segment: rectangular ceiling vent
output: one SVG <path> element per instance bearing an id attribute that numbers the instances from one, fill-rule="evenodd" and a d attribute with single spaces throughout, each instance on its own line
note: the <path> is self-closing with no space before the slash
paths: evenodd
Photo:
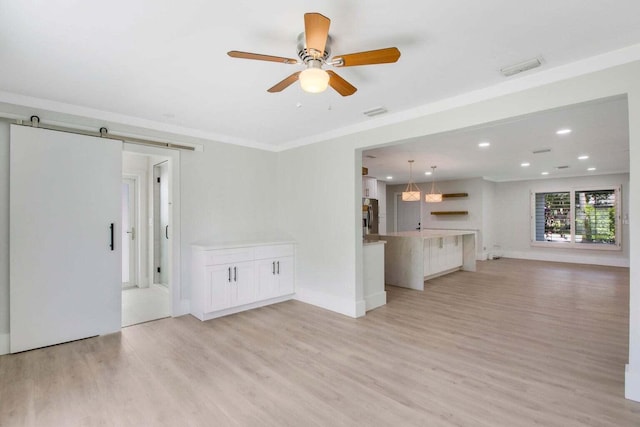
<path id="1" fill-rule="evenodd" d="M 539 154 L 551 152 L 551 149 L 547 148 L 548 149 L 542 149 L 536 150 L 531 153 L 535 154 Z"/>
<path id="2" fill-rule="evenodd" d="M 555 168 L 559 170 L 562 169 L 567 169 L 570 167 L 567 165 L 561 165 L 563 166 L 558 166 Z"/>
<path id="3" fill-rule="evenodd" d="M 363 114 L 369 117 L 371 117 L 383 114 L 387 112 L 387 109 L 384 107 L 377 107 L 363 112 Z"/>
<path id="4" fill-rule="evenodd" d="M 505 67 L 500 70 L 503 75 L 507 77 L 538 67 L 542 65 L 540 58 L 535 58 L 510 66 Z"/>

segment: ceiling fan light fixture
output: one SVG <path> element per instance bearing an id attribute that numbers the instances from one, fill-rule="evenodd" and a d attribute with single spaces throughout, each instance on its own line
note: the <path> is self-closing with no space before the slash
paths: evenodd
<path id="1" fill-rule="evenodd" d="M 309 67 L 301 72 L 299 76 L 300 85 L 302 89 L 306 92 L 313 93 L 321 93 L 327 89 L 330 77 L 328 73 L 324 70 L 318 67 Z"/>

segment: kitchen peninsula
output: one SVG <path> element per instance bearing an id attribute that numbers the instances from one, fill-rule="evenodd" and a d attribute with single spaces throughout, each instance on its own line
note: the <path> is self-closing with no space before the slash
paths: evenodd
<path id="1" fill-rule="evenodd" d="M 475 231 L 465 230 L 447 230 L 426 229 L 419 231 L 413 231 L 390 233 L 380 236 L 380 239 L 387 242 L 385 250 L 385 283 L 390 285 L 420 290 L 424 290 L 424 281 L 436 277 L 459 270 L 470 271 L 476 271 L 476 256 Z"/>

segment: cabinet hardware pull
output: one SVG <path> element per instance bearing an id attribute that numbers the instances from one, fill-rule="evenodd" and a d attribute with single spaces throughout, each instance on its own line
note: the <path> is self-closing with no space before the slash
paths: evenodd
<path id="1" fill-rule="evenodd" d="M 277 261 L 277 273 L 279 276 L 280 272 L 280 268 L 279 261 Z"/>
<path id="2" fill-rule="evenodd" d="M 231 282 L 231 267 L 228 267 L 228 282 Z"/>
<path id="3" fill-rule="evenodd" d="M 115 247 L 114 240 L 114 223 L 110 223 L 110 250 L 113 251 L 114 251 Z"/>
<path id="4" fill-rule="evenodd" d="M 234 267 L 234 281 L 237 282 L 237 267 Z"/>
<path id="5" fill-rule="evenodd" d="M 275 267 L 275 261 L 273 261 L 272 264 L 272 275 L 275 275 L 276 274 Z"/>
<path id="6" fill-rule="evenodd" d="M 165 230 L 165 235 L 166 239 L 169 239 L 168 228 L 169 230 L 169 225 L 166 225 Z"/>

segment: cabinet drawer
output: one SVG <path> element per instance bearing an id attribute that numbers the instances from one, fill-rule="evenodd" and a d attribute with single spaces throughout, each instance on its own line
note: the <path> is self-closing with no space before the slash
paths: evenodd
<path id="1" fill-rule="evenodd" d="M 252 261 L 254 258 L 254 248 L 236 248 L 232 249 L 225 249 L 205 251 L 205 265 L 214 265 L 234 263 L 246 261 Z"/>
<path id="2" fill-rule="evenodd" d="M 255 247 L 255 259 L 263 259 L 281 257 L 289 256 L 293 256 L 294 252 L 294 246 L 291 244 L 285 244 L 281 245 L 275 245 L 261 246 Z"/>

